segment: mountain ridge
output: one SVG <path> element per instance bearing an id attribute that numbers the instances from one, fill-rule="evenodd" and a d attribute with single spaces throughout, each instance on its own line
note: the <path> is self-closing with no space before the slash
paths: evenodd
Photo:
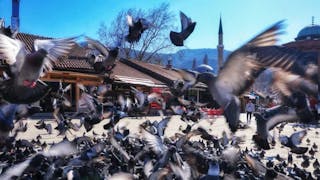
<path id="1" fill-rule="evenodd" d="M 218 50 L 213 48 L 201 48 L 197 49 L 183 49 L 178 51 L 174 53 L 170 53 L 166 54 L 165 53 L 159 54 L 160 58 L 164 61 L 162 61 L 163 64 L 167 64 L 169 59 L 172 59 L 172 66 L 176 68 L 191 69 L 193 64 L 193 59 L 196 59 L 196 66 L 198 66 L 201 64 L 203 64 L 205 55 L 207 55 L 208 59 L 208 65 L 210 65 L 214 70 L 214 72 L 217 72 L 218 68 Z M 225 61 L 227 57 L 231 52 L 232 51 L 224 50 L 224 61 Z"/>

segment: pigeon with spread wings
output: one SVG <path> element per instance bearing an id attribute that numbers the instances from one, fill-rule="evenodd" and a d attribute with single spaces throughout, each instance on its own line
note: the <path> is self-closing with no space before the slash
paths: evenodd
<path id="1" fill-rule="evenodd" d="M 230 54 L 224 66 L 216 77 L 211 73 L 207 72 L 199 74 L 193 73 L 196 80 L 195 82 L 202 82 L 208 85 L 211 95 L 219 104 L 224 110 L 224 114 L 231 130 L 236 131 L 239 123 L 240 109 L 240 102 L 238 96 L 240 95 L 251 86 L 260 73 L 267 68 L 275 68 L 277 72 L 285 72 L 287 75 L 280 78 L 276 78 L 273 83 L 280 85 L 279 91 L 283 94 L 291 95 L 290 88 L 294 87 L 296 90 L 313 95 L 317 93 L 318 88 L 312 80 L 315 75 L 315 66 L 317 67 L 312 59 L 307 62 L 309 63 L 302 63 L 306 56 L 296 51 L 281 47 L 275 46 L 278 36 L 282 33 L 281 29 L 283 22 L 281 21 L 276 23 L 269 28 L 258 35 L 237 50 Z"/>
<path id="2" fill-rule="evenodd" d="M 92 63 L 92 64 L 96 72 L 101 73 L 110 71 L 115 65 L 115 61 L 118 55 L 119 51 L 119 47 L 116 47 L 111 49 L 104 46 L 103 44 L 96 40 L 86 37 L 86 41 L 88 42 L 89 47 L 94 49 L 98 51 L 100 54 L 96 56 L 94 55 L 90 57 L 94 59 Z"/>
<path id="3" fill-rule="evenodd" d="M 183 12 L 180 12 L 181 28 L 181 32 L 177 32 L 171 31 L 170 34 L 170 39 L 173 44 L 177 46 L 183 46 L 184 44 L 183 40 L 187 39 L 194 30 L 196 23 L 197 22 L 192 22 L 191 18 L 187 17 Z"/>
<path id="4" fill-rule="evenodd" d="M 28 104 L 36 101 L 42 98 L 48 92 L 49 88 L 46 84 L 40 81 L 39 78 L 52 69 L 53 65 L 52 64 L 57 61 L 59 57 L 68 55 L 74 44 L 74 38 L 60 39 L 54 39 L 40 40 L 38 39 L 34 41 L 34 48 L 33 52 L 28 52 L 24 43 L 16 39 L 12 39 L 4 35 L 0 34 L 0 54 L 5 58 L 6 62 L 10 67 L 10 72 L 9 77 L 2 82 L 0 87 L 1 91 L 1 96 L 6 100 L 12 103 L 23 103 Z"/>
<path id="5" fill-rule="evenodd" d="M 254 80 L 265 68 L 259 61 L 255 52 L 252 52 L 252 49 L 255 48 L 273 45 L 277 42 L 277 35 L 281 34 L 280 30 L 283 22 L 278 22 L 252 39 L 252 40 L 230 54 L 224 66 L 219 73 L 217 77 L 212 73 L 208 72 L 201 73 L 190 73 L 186 72 L 181 74 L 185 78 L 187 73 L 190 80 L 190 75 L 192 74 L 195 80 L 190 82 L 202 82 L 208 85 L 209 91 L 212 96 L 224 110 L 224 114 L 232 132 L 236 131 L 239 123 L 240 109 L 240 102 L 237 96 L 243 93 L 246 89 L 250 87 L 254 81 Z"/>
<path id="6" fill-rule="evenodd" d="M 125 39 L 130 43 L 138 42 L 140 39 L 143 32 L 153 25 L 145 19 L 144 18 L 140 18 L 136 21 L 133 20 L 132 16 L 128 15 L 127 16 L 127 23 L 129 27 L 129 31 L 128 35 L 126 35 Z"/>

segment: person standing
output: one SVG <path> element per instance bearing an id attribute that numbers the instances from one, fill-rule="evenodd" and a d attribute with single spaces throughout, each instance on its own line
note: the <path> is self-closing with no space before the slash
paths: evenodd
<path id="1" fill-rule="evenodd" d="M 250 99 L 246 105 L 247 120 L 247 124 L 250 124 L 251 120 L 252 114 L 255 110 L 255 106 L 251 101 Z"/>

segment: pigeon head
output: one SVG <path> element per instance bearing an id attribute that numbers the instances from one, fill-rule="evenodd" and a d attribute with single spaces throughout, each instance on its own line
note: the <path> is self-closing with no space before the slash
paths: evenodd
<path id="1" fill-rule="evenodd" d="M 15 37 L 17 33 L 18 32 L 12 32 L 11 27 L 9 26 L 5 27 L 5 24 L 3 19 L 1 17 L 0 22 L 0 34 L 3 34 L 9 37 L 14 38 L 15 38 Z"/>
<path id="2" fill-rule="evenodd" d="M 102 62 L 104 60 L 104 56 L 100 54 L 99 55 L 95 57 L 95 62 Z"/>
<path id="3" fill-rule="evenodd" d="M 39 78 L 41 73 L 42 73 L 43 69 L 44 58 L 46 57 L 47 53 L 45 50 L 41 49 L 35 53 L 29 54 L 27 55 L 24 63 L 23 64 L 18 77 L 17 80 L 18 85 L 21 85 L 26 87 L 33 88 L 36 86 L 36 82 Z"/>

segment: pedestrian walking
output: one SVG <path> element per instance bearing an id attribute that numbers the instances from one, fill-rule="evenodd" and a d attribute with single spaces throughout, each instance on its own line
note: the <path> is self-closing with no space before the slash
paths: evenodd
<path id="1" fill-rule="evenodd" d="M 251 120 L 252 114 L 255 110 L 255 106 L 250 99 L 246 105 L 247 120 L 247 124 L 250 124 Z"/>

